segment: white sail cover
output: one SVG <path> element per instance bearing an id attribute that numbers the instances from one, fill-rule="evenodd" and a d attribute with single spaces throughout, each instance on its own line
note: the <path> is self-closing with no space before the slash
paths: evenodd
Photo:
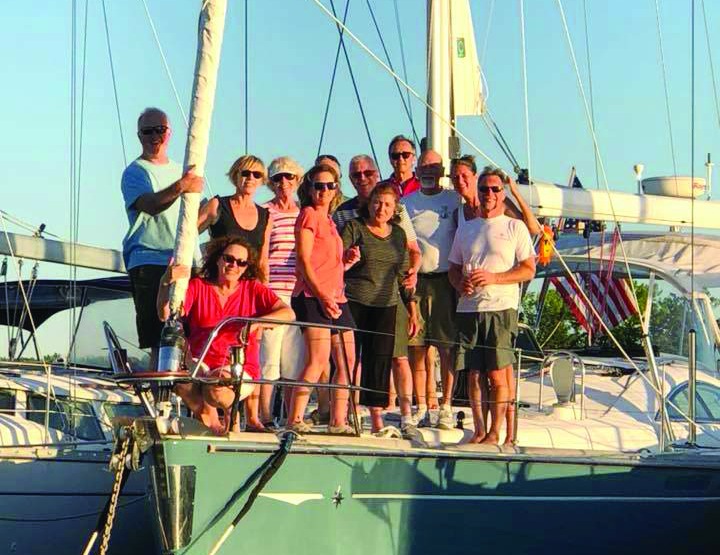
<path id="1" fill-rule="evenodd" d="M 643 195 L 614 191 L 581 189 L 534 181 L 533 185 L 517 185 L 521 193 L 537 217 L 560 217 L 640 224 L 683 227 L 690 227 L 692 223 L 697 228 L 720 229 L 720 201 L 696 200 L 693 207 L 691 199 L 647 194 Z"/>
<path id="2" fill-rule="evenodd" d="M 202 0 L 202 4 L 198 29 L 198 45 L 188 132 L 184 163 L 185 168 L 193 166 L 196 174 L 204 176 L 211 120 L 214 102 L 226 12 L 226 0 Z M 176 263 L 191 266 L 197 238 L 197 222 L 200 199 L 200 193 L 186 193 L 182 197 L 174 254 Z M 176 313 L 181 305 L 187 289 L 187 279 L 176 283 L 170 294 L 170 308 L 172 313 Z"/>
<path id="3" fill-rule="evenodd" d="M 452 101 L 454 117 L 465 115 L 483 115 L 485 104 L 480 65 L 478 57 L 469 0 L 450 0 L 451 39 L 450 50 L 452 70 Z"/>

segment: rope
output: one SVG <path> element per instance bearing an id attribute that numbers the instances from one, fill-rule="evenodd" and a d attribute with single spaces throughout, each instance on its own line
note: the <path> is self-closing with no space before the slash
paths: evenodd
<path id="1" fill-rule="evenodd" d="M 404 87 L 430 111 L 452 130 L 491 165 L 501 167 L 451 122 L 446 119 L 424 100 L 418 92 L 414 89 L 375 54 L 334 15 L 324 6 L 320 0 L 311 0 L 337 25 L 339 29 L 343 29 L 351 39 L 373 59 L 378 64 Z"/>
<path id="2" fill-rule="evenodd" d="M 332 11 L 332 18 L 337 22 L 340 43 L 348 68 L 351 80 L 364 126 L 376 166 L 379 166 L 377 157 L 362 102 L 357 84 L 349 57 L 341 31 L 341 27 L 346 30 L 345 26 L 336 18 L 336 12 L 333 0 L 330 0 Z M 321 7 L 329 14 L 324 6 Z M 352 35 L 348 30 L 348 34 Z"/>
<path id="3" fill-rule="evenodd" d="M 668 123 L 670 147 L 673 166 L 673 174 L 677 180 L 678 175 L 676 157 L 672 126 L 672 122 L 670 101 L 668 83 L 666 63 L 664 53 L 663 38 L 661 26 L 660 10 L 659 5 L 659 0 L 655 0 L 656 21 L 658 36 L 658 42 L 663 81 L 665 99 L 667 123 Z"/>
<path id="4" fill-rule="evenodd" d="M 387 49 L 373 10 L 370 0 L 366 0 L 366 3 L 379 39 L 389 67 L 394 70 L 389 53 Z M 399 95 L 409 121 L 416 144 L 420 145 L 420 141 L 416 131 L 412 117 L 401 88 L 397 81 L 394 81 Z M 404 78 L 407 80 L 406 69 Z"/>
<path id="5" fill-rule="evenodd" d="M 124 166 L 127 166 L 127 157 L 121 118 L 119 99 L 114 66 L 112 54 L 110 37 L 105 0 L 102 0 L 103 15 L 106 38 L 107 47 L 110 65 L 113 87 L 119 130 L 122 149 Z"/>
<path id="6" fill-rule="evenodd" d="M 245 104 L 244 111 L 245 141 L 245 153 L 247 156 L 249 147 L 249 93 L 248 70 L 249 64 L 248 41 L 249 22 L 248 21 L 248 10 L 249 0 L 245 0 L 244 7 L 244 100 Z"/>
<path id="7" fill-rule="evenodd" d="M 587 4 L 586 0 L 583 0 L 584 25 L 585 35 L 585 41 L 586 61 L 588 76 L 588 81 L 590 104 L 591 113 L 593 124 L 595 126 L 594 100 L 592 80 L 592 76 L 589 39 L 588 20 Z M 595 167 L 596 189 L 599 189 L 599 178 L 598 159 L 597 152 L 594 150 Z"/>
<path id="8" fill-rule="evenodd" d="M 329 111 L 335 80 L 341 50 L 343 30 L 340 30 L 340 40 L 337 47 L 335 57 L 331 79 L 322 126 L 318 147 L 317 156 L 320 156 L 322 151 L 322 147 Z M 343 25 L 346 21 L 350 3 L 350 0 L 347 0 L 343 16 Z"/>
<path id="9" fill-rule="evenodd" d="M 527 70 L 526 38 L 525 33 L 524 0 L 520 0 L 520 17 L 521 39 L 521 50 L 522 72 L 524 103 L 525 130 L 526 140 L 526 149 L 528 178 L 528 182 L 532 183 L 530 136 L 529 113 Z M 533 202 L 532 195 L 532 188 L 530 188 L 531 193 L 530 206 Z"/>
<path id="10" fill-rule="evenodd" d="M 514 155 L 508 143 L 491 114 L 489 109 L 486 109 L 485 114 L 483 114 L 482 119 L 491 135 L 501 150 L 513 167 L 513 169 L 517 174 L 520 170 L 520 165 L 517 159 Z"/>
<path id="11" fill-rule="evenodd" d="M 584 107 L 586 117 L 589 127 L 594 148 L 596 152 L 599 165 L 603 179 L 603 184 L 608 195 L 608 199 L 615 224 L 618 225 L 618 221 L 612 197 L 610 191 L 606 172 L 600 151 L 598 141 L 588 103 L 579 70 L 562 3 L 562 0 L 556 0 L 558 7 L 570 55 Z M 628 276 L 632 294 L 635 303 L 639 306 L 637 295 L 622 237 L 620 235 L 620 244 L 626 271 Z M 643 315 L 639 314 L 640 323 L 644 326 Z"/>
<path id="12" fill-rule="evenodd" d="M 695 0 L 691 0 L 691 86 L 690 109 L 690 123 L 691 141 L 690 156 L 691 178 L 691 184 L 694 184 L 694 170 L 695 166 L 694 162 L 695 144 L 695 62 L 696 58 L 695 53 Z M 694 286 L 695 278 L 695 197 L 694 192 L 691 195 L 691 225 L 690 229 L 691 239 L 691 248 L 690 277 L 692 301 L 693 306 L 695 303 L 695 299 L 694 294 L 695 290 Z"/>
<path id="13" fill-rule="evenodd" d="M 186 129 L 189 129 L 189 121 L 181 100 L 166 57 L 160 41 L 158 33 L 147 4 L 146 0 L 141 0 L 143 4 L 148 21 L 166 73 L 170 83 L 175 99 Z M 207 176 L 204 175 L 205 183 L 211 196 L 215 195 L 213 191 Z"/>
<path id="14" fill-rule="evenodd" d="M 481 51 L 480 62 L 481 67 L 483 66 L 487 49 L 488 41 L 489 39 L 490 29 L 494 11 L 495 0 L 491 0 L 484 37 L 483 46 Z"/>
<path id="15" fill-rule="evenodd" d="M 712 81 L 716 112 L 718 120 L 718 124 L 720 127 L 720 103 L 718 99 L 718 90 L 714 67 L 710 38 L 704 0 L 701 1 L 703 15 L 707 47 Z"/>
<path id="16" fill-rule="evenodd" d="M 403 35 L 401 27 L 397 0 L 394 0 L 394 12 L 396 25 L 399 41 L 399 45 L 401 56 L 401 60 L 403 71 L 403 77 L 405 81 L 408 81 L 407 72 L 406 59 L 405 55 Z M 408 91 L 406 91 L 407 99 L 407 104 L 410 116 L 411 123 L 413 122 L 412 107 L 410 100 L 410 95 Z"/>

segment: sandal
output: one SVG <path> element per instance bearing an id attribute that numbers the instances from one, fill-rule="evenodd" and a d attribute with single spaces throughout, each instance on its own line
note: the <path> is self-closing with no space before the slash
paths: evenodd
<path id="1" fill-rule="evenodd" d="M 352 427 L 347 424 L 342 424 L 336 426 L 328 425 L 328 433 L 332 435 L 353 436 L 355 435 L 355 431 Z"/>
<path id="2" fill-rule="evenodd" d="M 312 427 L 304 422 L 300 421 L 292 424 L 288 427 L 289 430 L 294 432 L 298 434 L 306 434 L 312 432 Z"/>

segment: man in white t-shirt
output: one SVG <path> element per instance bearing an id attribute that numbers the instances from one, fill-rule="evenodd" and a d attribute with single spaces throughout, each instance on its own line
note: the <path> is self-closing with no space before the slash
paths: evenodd
<path id="1" fill-rule="evenodd" d="M 449 279 L 461 296 L 457 308 L 457 321 L 461 363 L 471 371 L 469 379 L 469 393 L 475 429 L 471 442 L 498 444 L 500 429 L 513 394 L 510 386 L 515 359 L 513 349 L 514 338 L 517 334 L 517 310 L 519 303 L 519 284 L 532 279 L 535 274 L 535 255 L 530 235 L 524 221 L 505 216 L 505 175 L 498 169 L 486 169 L 477 179 L 478 196 L 476 205 L 467 203 L 461 208 L 462 212 L 449 257 Z M 488 432 L 482 412 L 480 378 L 480 372 L 486 373 L 490 388 L 490 405 L 491 425 Z M 461 181 L 465 178 L 464 171 L 474 173 L 474 161 L 464 162 L 464 157 L 453 161 L 451 171 L 452 181 Z M 508 426 L 505 444 L 514 442 L 513 430 Z"/>
<path id="2" fill-rule="evenodd" d="M 452 429 L 455 424 L 451 408 L 452 395 L 454 383 L 455 347 L 457 339 L 455 321 L 456 293 L 448 279 L 448 257 L 457 225 L 453 216 L 460 204 L 460 197 L 455 191 L 442 188 L 439 180 L 446 175 L 442 157 L 434 150 L 425 150 L 420 157 L 417 170 L 421 186 L 420 190 L 402 198 L 401 203 L 406 209 L 416 233 L 422 256 L 418 277 L 416 296 L 422 321 L 421 330 L 409 342 L 409 352 L 418 407 L 416 417 L 420 426 L 429 424 L 427 399 L 429 391 L 434 390 L 434 359 L 432 348 L 437 348 L 440 358 L 443 397 L 437 426 L 441 429 Z"/>

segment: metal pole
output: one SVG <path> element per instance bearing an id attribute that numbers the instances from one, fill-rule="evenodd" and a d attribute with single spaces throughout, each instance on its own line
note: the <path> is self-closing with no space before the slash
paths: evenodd
<path id="1" fill-rule="evenodd" d="M 338 331 L 340 349 L 343 359 L 343 364 L 348 381 L 348 385 L 351 386 L 355 385 L 351 371 L 349 367 L 347 353 L 344 341 L 344 334 L 348 332 Z M 361 422 L 358 417 L 356 404 L 355 403 L 355 395 L 353 390 L 348 389 L 349 399 L 349 404 L 353 417 L 353 425 L 357 437 L 361 436 L 362 430 Z"/>
<path id="2" fill-rule="evenodd" d="M 696 415 L 696 331 L 692 328 L 688 333 L 688 416 L 690 420 L 688 443 L 693 446 L 696 445 L 697 435 L 697 426 L 695 421 Z"/>
<path id="3" fill-rule="evenodd" d="M 543 398 L 544 377 L 545 373 L 545 361 L 543 361 L 540 371 L 540 386 L 539 391 L 538 408 L 538 412 L 542 412 Z"/>
<path id="4" fill-rule="evenodd" d="M 522 358 L 522 349 L 516 349 L 517 357 L 517 368 L 515 386 L 515 413 L 513 423 L 513 437 L 516 443 L 518 438 L 519 410 L 519 403 L 520 381 Z"/>
<path id="5" fill-rule="evenodd" d="M 666 442 L 665 440 L 667 431 L 666 430 L 666 417 L 665 390 L 665 383 L 666 377 L 665 366 L 663 363 L 662 370 L 662 381 L 660 387 L 661 394 L 660 401 L 660 407 L 661 429 L 660 439 L 659 443 L 660 451 L 663 452 L 666 450 Z"/>

